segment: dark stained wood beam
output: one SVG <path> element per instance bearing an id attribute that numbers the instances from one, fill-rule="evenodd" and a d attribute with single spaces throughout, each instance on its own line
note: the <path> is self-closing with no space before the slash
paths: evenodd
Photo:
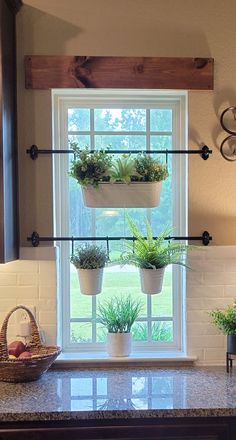
<path id="1" fill-rule="evenodd" d="M 144 57 L 140 58 L 130 57 L 81 56 L 42 56 L 34 55 L 25 57 L 25 85 L 27 89 L 75 88 L 106 88 L 171 89 L 200 90 L 213 90 L 214 62 L 213 58 L 162 58 Z"/>

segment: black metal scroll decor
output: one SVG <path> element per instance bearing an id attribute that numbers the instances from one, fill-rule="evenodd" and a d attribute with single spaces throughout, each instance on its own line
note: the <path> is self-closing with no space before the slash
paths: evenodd
<path id="1" fill-rule="evenodd" d="M 220 122 L 223 129 L 229 134 L 222 142 L 220 148 L 220 152 L 223 158 L 228 161 L 234 161 L 236 160 L 236 107 L 232 106 L 227 108 L 222 112 L 220 119 Z M 231 123 L 235 126 L 235 130 L 233 130 L 231 126 L 227 125 L 230 123 L 226 119 L 230 117 L 231 117 Z"/>

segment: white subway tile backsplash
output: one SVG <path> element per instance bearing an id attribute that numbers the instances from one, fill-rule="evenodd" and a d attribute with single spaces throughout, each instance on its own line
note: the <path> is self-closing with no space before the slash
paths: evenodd
<path id="1" fill-rule="evenodd" d="M 17 276 L 17 284 L 21 286 L 37 286 L 38 284 L 38 274 L 36 273 L 19 273 Z"/>
<path id="2" fill-rule="evenodd" d="M 1 273 L 0 271 L 0 286 L 15 286 L 17 283 L 17 274 L 11 273 Z"/>
<path id="3" fill-rule="evenodd" d="M 188 347 L 195 348 L 210 348 L 208 347 L 215 348 L 219 348 L 224 349 L 224 336 L 222 335 L 205 335 L 204 338 L 201 335 L 197 336 L 192 336 L 188 338 Z"/>
<path id="4" fill-rule="evenodd" d="M 224 287 L 224 295 L 225 297 L 229 297 L 233 299 L 234 297 L 236 300 L 236 285 L 227 285 L 225 286 Z"/>
<path id="5" fill-rule="evenodd" d="M 211 286 L 207 286 L 207 288 L 203 285 L 188 285 L 187 293 L 187 297 L 190 298 L 195 298 L 193 297 L 202 298 L 211 298 L 209 297 L 216 298 L 220 298 L 224 296 L 224 287 L 223 285 Z"/>
<path id="6" fill-rule="evenodd" d="M 223 349 L 213 348 L 206 348 L 205 351 L 205 360 L 208 361 L 215 361 L 219 362 L 220 361 L 225 362 L 225 356 L 226 356 L 224 348 Z"/>

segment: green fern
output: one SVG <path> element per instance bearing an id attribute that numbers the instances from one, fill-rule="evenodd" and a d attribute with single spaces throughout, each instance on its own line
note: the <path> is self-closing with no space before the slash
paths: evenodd
<path id="1" fill-rule="evenodd" d="M 122 256 L 122 262 L 126 264 L 134 264 L 140 268 L 153 269 L 158 269 L 166 266 L 170 264 L 177 264 L 185 266 L 184 257 L 188 248 L 188 246 L 184 244 L 180 244 L 172 241 L 166 243 L 165 237 L 170 235 L 171 231 L 171 228 L 167 227 L 161 232 L 157 238 L 153 238 L 152 229 L 150 223 L 146 219 L 146 239 L 142 234 L 133 220 L 128 216 L 128 223 L 130 231 L 135 239 L 134 243 L 126 242 L 127 253 Z"/>

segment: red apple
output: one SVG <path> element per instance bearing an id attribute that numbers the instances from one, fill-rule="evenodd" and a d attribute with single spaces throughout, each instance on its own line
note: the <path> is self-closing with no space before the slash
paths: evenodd
<path id="1" fill-rule="evenodd" d="M 31 358 L 32 356 L 32 354 L 30 352 L 26 351 L 22 352 L 19 356 L 19 358 Z"/>
<path id="2" fill-rule="evenodd" d="M 17 357 L 26 350 L 25 344 L 23 342 L 19 341 L 14 341 L 8 345 L 8 353 L 9 355 L 13 355 Z"/>

